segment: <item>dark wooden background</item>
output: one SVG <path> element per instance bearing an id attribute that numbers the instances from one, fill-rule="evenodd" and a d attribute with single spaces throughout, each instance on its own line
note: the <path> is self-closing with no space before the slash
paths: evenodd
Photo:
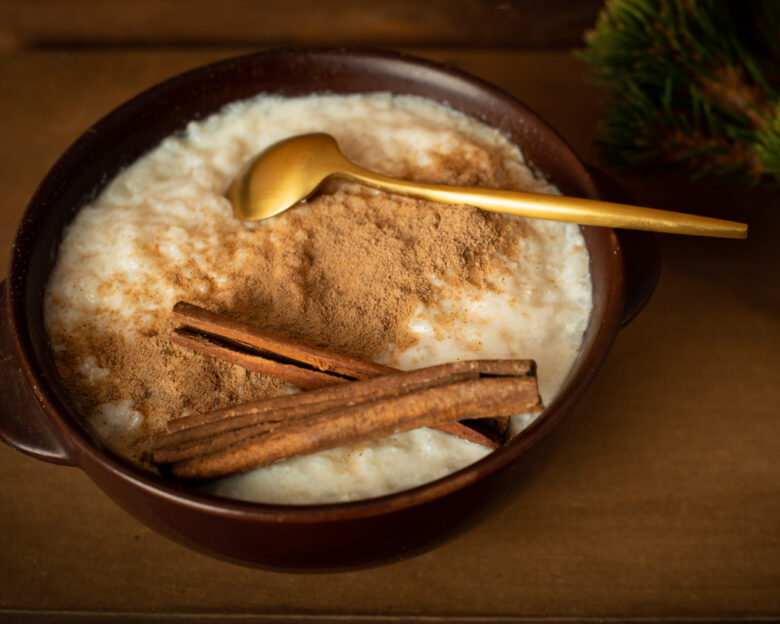
<path id="1" fill-rule="evenodd" d="M 385 47 L 456 47 L 506 49 L 561 49 L 579 45 L 583 30 L 592 25 L 601 3 L 596 0 L 397 0 L 393 1 L 335 0 L 3 0 L 0 4 L 0 49 L 12 50 L 35 48 L 58 49 L 124 47 L 318 45 L 365 45 Z"/>
<path id="2" fill-rule="evenodd" d="M 232 55 L 278 45 L 367 45 L 401 50 L 460 67 L 509 91 L 547 119 L 586 161 L 608 171 L 640 204 L 743 220 L 751 225 L 747 242 L 661 236 L 664 272 L 649 305 L 618 337 L 598 377 L 560 432 L 560 445 L 532 486 L 503 510 L 452 543 L 409 561 L 360 572 L 309 576 L 272 573 L 238 567 L 202 556 L 156 535 L 110 502 L 80 470 L 44 464 L 0 444 L 0 622 L 344 622 L 456 622 L 776 621 L 780 619 L 780 315 L 780 193 L 775 189 L 748 189 L 737 184 L 695 184 L 679 173 L 651 179 L 606 168 L 594 144 L 604 96 L 590 81 L 587 69 L 570 54 L 595 19 L 601 3 L 590 0 L 409 0 L 387 1 L 327 0 L 0 0 L 0 278 L 5 274 L 12 238 L 30 195 L 60 153 L 91 124 L 130 96 L 176 73 Z"/>

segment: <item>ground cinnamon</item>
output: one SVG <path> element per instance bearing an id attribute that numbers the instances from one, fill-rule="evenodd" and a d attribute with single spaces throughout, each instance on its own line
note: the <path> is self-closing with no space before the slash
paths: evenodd
<path id="1" fill-rule="evenodd" d="M 417 306 L 436 303 L 438 283 L 457 284 L 466 282 L 493 289 L 499 256 L 515 256 L 526 231 L 521 223 L 466 207 L 448 207 L 349 187 L 315 197 L 306 206 L 290 211 L 269 226 L 248 226 L 221 240 L 217 277 L 204 262 L 187 261 L 171 265 L 163 279 L 178 296 L 293 338 L 364 359 L 374 359 L 394 343 L 400 350 L 416 341 L 403 327 Z M 89 321 L 60 335 L 54 355 L 58 370 L 78 409 L 88 415 L 100 405 L 129 398 L 134 408 L 145 415 L 144 428 L 136 443 L 136 452 L 144 447 L 145 438 L 163 429 L 170 418 L 284 393 L 288 386 L 276 379 L 197 354 L 169 343 L 170 324 L 167 307 L 154 309 L 143 291 L 132 293 L 147 312 L 148 321 L 136 321 L 141 330 L 125 331 L 121 318 L 114 329 Z M 446 162 L 438 181 L 451 181 L 475 167 L 475 162 Z M 118 281 L 101 287 L 107 294 L 130 291 Z M 149 254 L 154 254 L 155 241 L 149 241 Z M 503 179 L 485 180 L 500 185 Z"/>

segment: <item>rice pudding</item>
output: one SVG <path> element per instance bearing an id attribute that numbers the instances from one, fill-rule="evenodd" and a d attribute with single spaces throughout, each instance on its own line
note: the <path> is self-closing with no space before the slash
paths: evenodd
<path id="1" fill-rule="evenodd" d="M 289 336 L 407 370 L 458 359 L 532 358 L 537 361 L 540 393 L 548 405 L 568 373 L 580 347 L 592 304 L 587 250 L 577 225 L 522 219 L 388 195 L 350 184 L 333 184 L 305 204 L 262 223 L 235 220 L 223 192 L 244 162 L 272 143 L 293 135 L 316 131 L 334 134 L 347 158 L 384 174 L 425 182 L 452 183 L 553 193 L 555 188 L 532 171 L 517 148 L 495 130 L 436 103 L 416 97 L 376 94 L 353 96 L 322 95 L 291 99 L 263 96 L 235 104 L 169 138 L 117 176 L 94 202 L 83 208 L 65 232 L 44 301 L 45 321 L 57 367 L 76 408 L 101 441 L 139 463 L 147 440 L 175 417 L 296 390 L 287 384 L 182 350 L 168 342 L 171 308 L 179 299 L 194 302 Z M 420 429 L 375 441 L 301 457 L 210 483 L 206 489 L 225 496 L 266 502 L 299 504 L 346 501 L 381 495 L 419 485 L 464 467 L 490 452 L 483 447 L 434 430 Z M 511 434 L 519 433 L 535 416 L 530 414 L 512 417 Z"/>

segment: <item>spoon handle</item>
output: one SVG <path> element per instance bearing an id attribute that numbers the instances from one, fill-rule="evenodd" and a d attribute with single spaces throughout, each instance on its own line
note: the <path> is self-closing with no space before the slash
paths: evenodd
<path id="1" fill-rule="evenodd" d="M 449 204 L 464 204 L 490 211 L 527 217 L 569 222 L 576 224 L 726 238 L 747 238 L 747 224 L 670 211 L 589 199 L 525 192 L 479 188 L 424 184 L 390 178 L 355 165 L 339 175 L 388 192 Z"/>

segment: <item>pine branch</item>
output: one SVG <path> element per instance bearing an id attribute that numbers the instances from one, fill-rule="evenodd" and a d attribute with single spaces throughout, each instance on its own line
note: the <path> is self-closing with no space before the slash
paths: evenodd
<path id="1" fill-rule="evenodd" d="M 593 68 L 596 79 L 607 89 L 608 99 L 599 138 L 609 160 L 614 164 L 653 171 L 681 166 L 687 167 L 695 177 L 737 175 L 752 183 L 780 182 L 780 2 L 772 0 L 608 0 L 593 31 L 586 34 L 586 48 L 576 54 Z"/>

